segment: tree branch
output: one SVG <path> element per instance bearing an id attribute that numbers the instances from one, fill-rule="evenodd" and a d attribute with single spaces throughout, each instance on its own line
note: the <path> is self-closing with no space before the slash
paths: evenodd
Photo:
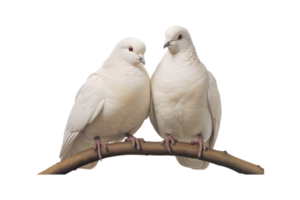
<path id="1" fill-rule="evenodd" d="M 107 144 L 108 152 L 101 146 L 102 157 L 105 158 L 116 156 L 125 155 L 157 155 L 180 156 L 192 158 L 197 158 L 199 147 L 198 145 L 191 145 L 188 143 L 176 142 L 175 146 L 172 146 L 172 155 L 167 151 L 166 146 L 162 146 L 160 142 L 140 142 L 141 146 L 141 152 L 131 146 L 131 142 L 122 142 L 118 143 Z M 207 161 L 215 164 L 229 168 L 237 172 L 245 174 L 264 174 L 264 169 L 259 166 L 240 159 L 230 155 L 225 151 L 218 151 L 208 148 L 207 151 L 202 151 L 201 160 Z M 77 154 L 67 159 L 52 166 L 39 174 L 66 174 L 82 166 L 93 162 L 99 160 L 98 154 L 92 148 Z"/>

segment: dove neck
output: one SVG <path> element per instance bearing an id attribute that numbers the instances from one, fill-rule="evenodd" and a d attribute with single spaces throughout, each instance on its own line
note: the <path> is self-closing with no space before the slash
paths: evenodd
<path id="1" fill-rule="evenodd" d="M 197 56 L 195 47 L 194 46 L 192 42 L 190 43 L 188 43 L 190 44 L 186 46 L 185 50 L 188 51 L 195 53 L 196 57 Z"/>
<path id="2" fill-rule="evenodd" d="M 105 72 L 110 74 L 116 78 L 133 78 L 137 76 L 141 76 L 145 74 L 142 64 L 139 64 L 142 66 L 134 66 L 129 63 L 123 59 L 121 59 L 117 56 L 111 56 L 104 62 L 103 66 L 99 69 L 100 71 L 104 70 Z"/>
<path id="3" fill-rule="evenodd" d="M 129 63 L 122 59 L 117 56 L 111 56 L 104 62 L 103 67 L 106 71 L 114 71 L 127 69 L 128 69 L 128 67 L 132 66 Z"/>
<path id="4" fill-rule="evenodd" d="M 171 55 L 176 59 L 174 60 L 183 61 L 193 61 L 194 64 L 198 65 L 200 62 L 199 58 L 198 58 L 196 50 L 193 44 L 191 43 L 185 47 L 176 52 L 172 51 L 169 51 Z"/>

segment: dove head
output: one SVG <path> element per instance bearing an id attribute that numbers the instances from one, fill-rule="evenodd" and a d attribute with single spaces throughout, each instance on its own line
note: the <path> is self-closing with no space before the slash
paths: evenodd
<path id="1" fill-rule="evenodd" d="M 163 48 L 168 47 L 169 51 L 173 53 L 179 52 L 180 51 L 184 49 L 189 45 L 192 44 L 192 41 L 189 33 L 186 28 L 179 26 L 172 26 L 167 29 L 165 33 L 166 38 L 164 46 L 165 47 Z"/>
<path id="2" fill-rule="evenodd" d="M 146 50 L 146 46 L 145 45 L 141 40 L 134 38 L 127 38 L 122 40 L 116 45 L 116 46 L 111 54 L 111 56 L 116 56 L 121 59 L 129 63 L 130 65 L 137 66 L 142 63 L 144 66 L 145 64 L 144 54 Z"/>

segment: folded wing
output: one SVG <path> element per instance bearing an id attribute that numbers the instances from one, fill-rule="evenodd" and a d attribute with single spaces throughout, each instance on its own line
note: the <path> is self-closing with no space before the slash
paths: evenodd
<path id="1" fill-rule="evenodd" d="M 69 116 L 67 124 L 65 130 L 64 137 L 60 154 L 60 158 L 65 154 L 67 154 L 70 149 L 72 145 L 86 125 L 92 123 L 99 115 L 104 105 L 105 98 L 104 89 L 104 83 L 102 79 L 99 74 L 95 73 L 90 75 L 86 82 L 79 90 L 76 96 L 75 101 Z"/>
<path id="2" fill-rule="evenodd" d="M 209 83 L 208 96 L 208 100 L 209 106 L 213 120 L 213 132 L 209 141 L 209 147 L 212 148 L 214 147 L 218 134 L 220 125 L 221 117 L 221 101 L 220 96 L 217 85 L 216 81 L 212 74 L 209 71 Z"/>

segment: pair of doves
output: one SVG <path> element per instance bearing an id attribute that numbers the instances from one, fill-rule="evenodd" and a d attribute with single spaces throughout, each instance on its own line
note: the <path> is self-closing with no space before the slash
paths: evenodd
<path id="1" fill-rule="evenodd" d="M 112 142 L 118 142 L 127 137 L 126 141 L 131 141 L 133 146 L 140 150 L 140 142 L 144 140 L 133 136 L 142 125 L 145 119 L 149 116 L 152 124 L 157 133 L 164 139 L 162 143 L 166 143 L 168 150 L 171 154 L 170 141 L 173 145 L 177 141 L 199 144 L 199 159 L 203 148 L 204 150 L 208 147 L 213 148 L 218 135 L 221 117 L 221 103 L 219 93 L 215 79 L 199 59 L 189 33 L 185 28 L 178 26 L 172 26 L 165 32 L 166 40 L 164 45 L 168 50 L 160 62 L 151 79 L 144 67 L 145 61 L 144 56 L 146 48 L 143 42 L 134 38 L 127 38 L 118 43 L 100 69 L 90 75 L 78 92 L 75 98 L 75 102 L 70 113 L 65 130 L 60 156 L 62 161 L 80 152 L 93 147 L 98 153 L 100 160 L 102 159 L 101 152 L 101 145 L 107 149 L 106 144 Z M 176 156 L 177 161 L 182 165 L 194 169 L 205 169 L 209 163 L 201 160 Z M 97 165 L 97 161 L 80 167 L 86 169 L 92 169 Z"/>

